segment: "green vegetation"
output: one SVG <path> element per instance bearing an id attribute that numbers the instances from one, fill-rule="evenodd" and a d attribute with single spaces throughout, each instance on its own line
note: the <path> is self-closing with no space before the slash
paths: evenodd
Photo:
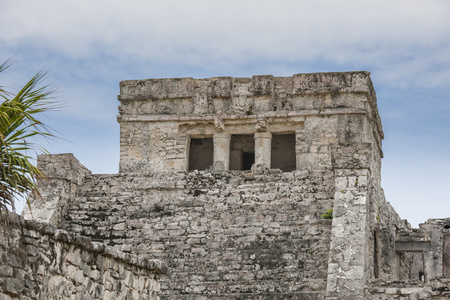
<path id="1" fill-rule="evenodd" d="M 331 210 L 327 210 L 321 217 L 324 219 L 332 219 L 333 217 L 333 209 L 329 209 Z"/>
<path id="2" fill-rule="evenodd" d="M 7 92 L 4 86 L 0 86 L 0 95 L 2 103 L 0 105 L 0 160 L 0 210 L 7 209 L 9 205 L 15 211 L 15 202 L 19 199 L 25 199 L 29 206 L 29 197 L 39 195 L 36 184 L 37 180 L 43 176 L 41 171 L 32 163 L 32 154 L 39 152 L 47 153 L 45 149 L 33 143 L 34 138 L 41 136 L 46 138 L 50 138 L 54 137 L 50 129 L 36 118 L 42 113 L 49 110 L 55 108 L 54 102 L 49 101 L 50 97 L 54 90 L 47 85 L 41 85 L 46 76 L 46 72 L 38 72 L 16 93 Z M 0 73 L 6 70 L 10 65 L 8 61 L 0 65 Z"/>

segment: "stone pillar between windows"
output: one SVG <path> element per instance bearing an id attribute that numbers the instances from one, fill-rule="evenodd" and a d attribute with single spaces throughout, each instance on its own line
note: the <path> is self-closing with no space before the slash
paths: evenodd
<path id="1" fill-rule="evenodd" d="M 437 277 L 432 267 L 434 262 L 433 256 L 433 252 L 431 251 L 423 251 L 423 268 L 425 283 L 429 283 L 430 282 L 430 278 Z"/>
<path id="2" fill-rule="evenodd" d="M 254 134 L 255 142 L 255 165 L 259 170 L 259 168 L 264 169 L 270 169 L 271 157 L 271 152 L 272 134 L 269 132 L 257 132 Z"/>
<path id="3" fill-rule="evenodd" d="M 217 133 L 213 134 L 214 153 L 213 158 L 214 156 L 214 170 L 221 171 L 229 171 L 230 149 L 230 142 L 231 138 L 230 134 L 224 132 L 222 133 Z"/>

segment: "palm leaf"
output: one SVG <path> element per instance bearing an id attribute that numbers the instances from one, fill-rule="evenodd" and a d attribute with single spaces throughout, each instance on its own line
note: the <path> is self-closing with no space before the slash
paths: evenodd
<path id="1" fill-rule="evenodd" d="M 40 195 L 36 184 L 37 180 L 43 177 L 42 173 L 32 162 L 32 158 L 29 153 L 41 152 L 48 153 L 45 149 L 29 141 L 39 136 L 47 138 L 53 138 L 55 136 L 51 129 L 41 122 L 38 118 L 40 114 L 56 107 L 53 102 L 49 101 L 51 95 L 55 90 L 46 85 L 40 87 L 41 83 L 46 79 L 46 72 L 38 72 L 14 95 L 0 86 L 0 96 L 3 101 L 0 105 L 0 210 L 11 206 L 14 211 L 15 207 L 15 201 L 19 198 L 25 198 L 29 204 L 28 197 L 32 195 Z M 0 65 L 0 73 L 7 69 L 11 65 L 7 62 Z"/>

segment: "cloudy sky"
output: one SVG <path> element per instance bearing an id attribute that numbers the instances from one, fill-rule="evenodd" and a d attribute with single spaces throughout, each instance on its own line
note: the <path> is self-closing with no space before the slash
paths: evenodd
<path id="1" fill-rule="evenodd" d="M 64 107 L 45 116 L 44 120 L 65 139 L 45 145 L 51 153 L 73 153 L 81 162 L 95 173 L 117 173 L 119 157 L 119 127 L 116 121 L 120 80 L 171 77 L 205 78 L 215 76 L 246 77 L 256 75 L 290 76 L 297 73 L 362 70 L 370 71 L 377 94 L 379 108 L 385 134 L 383 168 L 383 186 L 388 200 L 402 217 L 408 219 L 414 227 L 431 217 L 450 217 L 450 132 L 450 0 L 371 1 L 349 0 L 310 1 L 290 0 L 225 1 L 207 0 L 172 1 L 54 0 L 0 0 L 2 15 L 0 19 L 0 62 L 12 58 L 14 65 L 0 76 L 0 85 L 16 89 L 41 69 L 49 71 L 48 82 L 59 87 L 57 99 Z"/>

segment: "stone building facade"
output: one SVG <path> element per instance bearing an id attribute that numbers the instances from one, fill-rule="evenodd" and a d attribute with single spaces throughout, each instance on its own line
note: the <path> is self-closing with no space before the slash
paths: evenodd
<path id="1" fill-rule="evenodd" d="M 256 76 L 249 78 L 220 77 L 205 79 L 156 79 L 124 81 L 120 83 L 120 165 L 118 174 L 92 174 L 70 154 L 39 156 L 38 163 L 48 178 L 41 185 L 43 199 L 33 203 L 33 218 L 125 253 L 148 259 L 156 259 L 168 265 L 168 273 L 160 275 L 161 297 L 167 299 L 426 299 L 448 297 L 449 255 L 449 220 L 432 220 L 416 230 L 400 218 L 384 197 L 380 176 L 383 132 L 374 89 L 368 72 L 298 74 L 291 77 Z M 332 209 L 332 219 L 324 219 L 323 215 Z"/>

